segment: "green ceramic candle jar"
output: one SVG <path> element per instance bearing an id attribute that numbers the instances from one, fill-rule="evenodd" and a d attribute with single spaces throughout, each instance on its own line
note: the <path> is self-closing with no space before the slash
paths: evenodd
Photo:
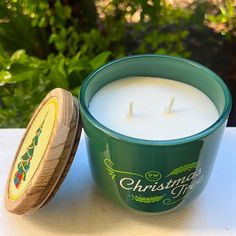
<path id="1" fill-rule="evenodd" d="M 162 55 L 140 55 L 125 58 L 108 63 L 89 75 L 82 85 L 79 99 L 80 101 L 80 110 L 86 136 L 86 140 L 90 165 L 93 177 L 97 185 L 105 194 L 125 208 L 141 212 L 158 214 L 168 212 L 178 208 L 191 201 L 202 192 L 209 179 L 231 107 L 231 97 L 228 89 L 224 83 L 215 73 L 203 66 L 195 62 L 180 58 Z M 113 81 L 130 76 L 140 76 L 159 77 L 186 83 L 198 89 L 208 96 L 215 105 L 219 114 L 219 119 L 207 129 L 194 135 L 178 139 L 168 140 L 147 140 L 134 138 L 120 134 L 106 127 L 100 123 L 93 117 L 89 111 L 89 104 L 94 94 L 107 84 Z M 105 113 L 110 111 L 103 110 Z"/>

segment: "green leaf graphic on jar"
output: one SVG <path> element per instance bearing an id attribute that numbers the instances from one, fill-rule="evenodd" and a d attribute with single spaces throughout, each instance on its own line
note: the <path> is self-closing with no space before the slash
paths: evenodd
<path id="1" fill-rule="evenodd" d="M 133 175 L 137 176 L 142 177 L 144 176 L 136 173 L 135 173 L 123 171 L 117 170 L 112 167 L 114 164 L 111 160 L 107 159 L 104 159 L 104 163 L 106 167 L 106 171 L 107 169 L 109 176 L 110 174 L 113 180 L 114 180 L 116 176 L 118 173 L 121 174 Z"/>
<path id="2" fill-rule="evenodd" d="M 160 196 L 156 195 L 158 196 L 149 197 L 145 197 L 140 195 L 139 196 L 137 195 L 133 195 L 132 193 L 131 197 L 133 201 L 134 199 L 136 202 L 147 203 L 145 204 L 151 203 L 160 202 L 163 198 L 165 195 L 165 194 Z"/>
<path id="3" fill-rule="evenodd" d="M 177 168 L 176 168 L 170 172 L 167 176 L 167 177 L 171 175 L 177 175 L 187 171 L 189 171 L 193 169 L 197 169 L 196 168 L 198 164 L 198 162 L 191 162 L 193 163 L 186 164 Z"/>

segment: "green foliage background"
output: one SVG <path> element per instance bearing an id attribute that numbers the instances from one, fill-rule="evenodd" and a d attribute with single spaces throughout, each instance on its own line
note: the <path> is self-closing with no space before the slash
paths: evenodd
<path id="1" fill-rule="evenodd" d="M 193 2 L 189 8 L 182 8 L 169 4 L 163 0 L 151 0 L 147 1 L 141 0 L 110 0 L 105 1 L 81 0 L 1 0 L 0 6 L 0 127 L 25 127 L 30 118 L 31 114 L 44 96 L 53 88 L 58 87 L 68 89 L 77 97 L 82 82 L 88 74 L 106 62 L 110 60 L 132 54 L 151 53 L 166 54 L 187 57 L 191 56 L 184 43 L 188 36 L 188 25 L 200 28 L 205 27 L 204 22 L 215 24 L 224 24 L 218 32 L 230 40 L 235 31 L 235 9 L 233 1 L 227 0 L 220 6 L 200 1 Z M 136 21 L 131 19 L 136 16 Z"/>

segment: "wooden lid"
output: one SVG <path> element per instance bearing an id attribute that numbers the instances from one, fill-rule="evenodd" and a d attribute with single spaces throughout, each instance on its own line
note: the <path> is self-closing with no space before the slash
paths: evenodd
<path id="1" fill-rule="evenodd" d="M 5 199 L 5 206 L 8 211 L 17 214 L 29 214 L 35 211 L 44 205 L 55 195 L 67 174 L 74 157 L 80 137 L 82 128 L 77 99 L 73 98 L 70 92 L 57 88 L 50 92 L 41 103 L 35 112 L 26 130 L 15 156 L 8 178 Z"/>

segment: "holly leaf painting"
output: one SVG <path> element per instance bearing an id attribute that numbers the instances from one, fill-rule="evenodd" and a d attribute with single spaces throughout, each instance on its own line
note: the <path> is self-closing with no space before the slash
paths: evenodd
<path id="1" fill-rule="evenodd" d="M 132 194 L 131 196 L 133 197 L 131 198 L 137 202 L 146 203 L 146 204 L 151 203 L 153 203 L 161 201 L 165 195 L 166 194 L 162 195 L 158 196 L 159 195 L 151 197 L 147 197 L 135 195 Z"/>
<path id="2" fill-rule="evenodd" d="M 176 168 L 170 172 L 167 176 L 167 177 L 171 175 L 177 175 L 184 172 L 189 171 L 193 169 L 197 169 L 196 168 L 198 164 L 198 162 L 191 162 L 193 163 L 186 164 L 177 168 Z"/>

